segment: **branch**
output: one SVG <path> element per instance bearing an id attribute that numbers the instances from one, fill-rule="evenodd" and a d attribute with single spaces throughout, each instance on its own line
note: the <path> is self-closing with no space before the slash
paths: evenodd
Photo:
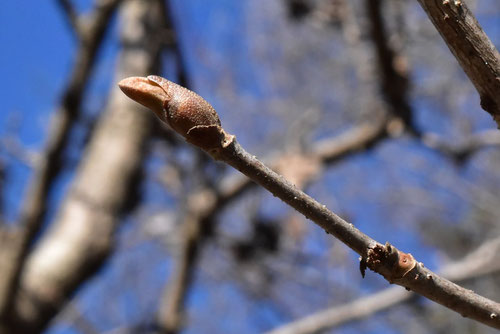
<path id="1" fill-rule="evenodd" d="M 203 228 L 213 229 L 214 217 L 224 208 L 256 184 L 247 178 L 232 180 L 230 185 L 216 191 L 207 187 L 189 198 L 187 203 L 195 203 L 188 212 L 182 224 L 183 231 L 182 244 L 172 279 L 163 293 L 157 324 L 163 330 L 168 333 L 178 333 L 183 326 L 184 316 L 183 305 L 191 282 L 197 259 L 204 244 L 204 237 Z M 346 156 L 368 148 L 376 144 L 380 140 L 386 137 L 385 123 L 381 121 L 355 127 L 336 137 L 324 140 L 317 143 L 310 153 L 298 158 L 316 165 L 334 162 Z M 299 172 L 301 178 L 285 169 L 285 174 L 290 174 L 297 186 L 302 186 L 311 180 L 313 174 Z M 289 156 L 279 156 L 274 159 L 272 164 L 280 169 L 289 166 L 288 160 Z"/>
<path id="2" fill-rule="evenodd" d="M 189 210 L 182 224 L 183 233 L 181 244 L 180 253 L 177 259 L 173 273 L 167 287 L 162 294 L 161 301 L 157 317 L 157 326 L 161 329 L 162 333 L 174 334 L 179 333 L 184 325 L 184 321 L 185 313 L 184 309 L 186 297 L 192 282 L 196 266 L 199 256 L 199 252 L 203 239 L 203 222 L 193 210 Z"/>
<path id="3" fill-rule="evenodd" d="M 466 74 L 474 85 L 480 96 L 481 106 L 484 110 L 491 114 L 500 128 L 500 55 L 493 44 L 466 5 L 463 0 L 418 0 L 421 5 L 438 31 Z"/>
<path id="4" fill-rule="evenodd" d="M 389 107 L 393 115 L 401 119 L 408 130 L 413 134 L 418 136 L 420 132 L 417 128 L 414 122 L 414 113 L 408 99 L 409 83 L 408 72 L 406 64 L 406 59 L 395 51 L 388 43 L 389 38 L 382 14 L 382 0 L 366 0 L 366 5 L 368 13 L 368 17 L 371 25 L 370 30 L 370 35 L 374 44 L 378 65 L 378 69 L 380 80 L 381 92 Z"/>
<path id="5" fill-rule="evenodd" d="M 309 152 L 293 154 L 286 154 L 273 157 L 268 160 L 272 168 L 292 179 L 294 184 L 301 189 L 315 177 L 314 171 L 320 169 L 322 165 L 332 164 L 348 156 L 370 149 L 378 143 L 388 137 L 387 128 L 388 124 L 384 118 L 377 121 L 356 126 L 337 136 L 316 142 Z M 207 211 L 207 215 L 213 216 L 219 211 L 256 184 L 251 179 L 243 177 L 231 180 L 216 193 L 217 199 L 211 211 Z M 304 167 L 296 173 L 297 168 L 290 168 L 290 162 L 294 160 L 311 166 L 308 171 L 304 171 Z"/>
<path id="6" fill-rule="evenodd" d="M 438 151 L 452 158 L 458 163 L 464 162 L 468 158 L 479 150 L 487 147 L 500 146 L 500 133 L 496 130 L 486 130 L 471 135 L 462 139 L 457 142 L 453 142 L 444 139 L 438 135 L 433 133 L 424 133 L 421 138 L 424 145 L 430 148 Z"/>
<path id="7" fill-rule="evenodd" d="M 391 287 L 366 297 L 360 298 L 352 302 L 339 306 L 335 306 L 284 325 L 267 332 L 267 334 L 312 334 L 339 326 L 352 321 L 361 319 L 381 311 L 386 310 L 399 304 L 410 300 L 415 294 L 401 289 L 397 287 Z M 458 282 L 487 275 L 500 271 L 500 260 L 497 255 L 500 251 L 500 237 L 486 242 L 462 260 L 447 265 L 441 270 L 441 274 L 451 280 Z"/>
<path id="8" fill-rule="evenodd" d="M 360 268 L 362 273 L 368 268 L 380 274 L 391 283 L 397 284 L 414 291 L 465 316 L 500 329 L 500 304 L 478 295 L 435 274 L 416 261 L 411 254 L 403 253 L 388 243 L 383 246 L 329 210 L 323 205 L 304 193 L 243 149 L 236 140 L 235 136 L 224 131 L 217 114 L 210 104 L 193 92 L 158 76 L 133 77 L 122 80 L 119 85 L 123 92 L 132 99 L 151 109 L 160 119 L 168 124 L 189 142 L 204 150 L 215 159 L 227 163 L 249 177 L 329 233 L 333 235 L 361 256 Z"/>
<path id="9" fill-rule="evenodd" d="M 80 36 L 81 34 L 79 24 L 79 19 L 78 14 L 70 0 L 57 0 L 57 2 L 65 14 L 66 19 L 68 24 L 75 35 Z"/>

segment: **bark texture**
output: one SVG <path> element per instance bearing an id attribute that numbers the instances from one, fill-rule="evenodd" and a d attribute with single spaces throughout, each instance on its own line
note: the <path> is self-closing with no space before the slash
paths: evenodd
<path id="1" fill-rule="evenodd" d="M 498 127 L 500 127 L 500 54 L 483 30 L 476 19 L 463 1 L 459 0 L 452 1 L 448 0 L 439 1 L 433 0 L 419 0 L 419 2 L 469 78 L 480 95 L 481 103 L 481 107 L 486 111 L 491 114 L 496 122 Z"/>

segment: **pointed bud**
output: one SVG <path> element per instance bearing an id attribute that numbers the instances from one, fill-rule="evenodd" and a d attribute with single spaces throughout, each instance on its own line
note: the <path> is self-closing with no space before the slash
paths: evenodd
<path id="1" fill-rule="evenodd" d="M 131 77 L 124 79 L 118 83 L 121 90 L 130 98 L 152 110 L 160 119 L 168 124 L 177 132 L 183 136 L 190 142 L 205 149 L 211 149 L 215 147 L 220 146 L 225 137 L 218 115 L 214 109 L 210 104 L 197 94 L 185 88 L 159 76 L 148 76 L 147 78 L 141 77 Z"/>
<path id="2" fill-rule="evenodd" d="M 141 77 L 130 77 L 120 81 L 118 85 L 123 92 L 130 98 L 155 112 L 155 113 L 161 120 L 167 122 L 163 115 L 163 106 L 170 98 L 162 88 L 151 83 L 147 78 Z"/>

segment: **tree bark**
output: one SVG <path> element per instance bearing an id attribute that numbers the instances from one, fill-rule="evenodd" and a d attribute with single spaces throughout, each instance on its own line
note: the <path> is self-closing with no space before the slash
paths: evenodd
<path id="1" fill-rule="evenodd" d="M 421 5 L 455 57 L 479 93 L 481 101 L 481 107 L 486 111 L 491 114 L 500 128 L 500 54 L 483 30 L 476 19 L 462 0 L 418 0 Z"/>

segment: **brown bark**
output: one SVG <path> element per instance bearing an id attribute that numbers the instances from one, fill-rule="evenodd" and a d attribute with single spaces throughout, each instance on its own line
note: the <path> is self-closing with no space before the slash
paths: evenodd
<path id="1" fill-rule="evenodd" d="M 377 61 L 377 66 L 380 84 L 381 92 L 388 105 L 388 108 L 395 117 L 399 118 L 412 134 L 419 135 L 420 131 L 416 127 L 414 120 L 413 110 L 409 102 L 409 86 L 410 86 L 407 67 L 405 58 L 400 54 L 389 44 L 390 35 L 387 30 L 382 13 L 383 0 L 366 0 L 367 15 L 370 23 L 370 36 L 374 44 Z"/>
<path id="2" fill-rule="evenodd" d="M 491 114 L 500 128 L 500 54 L 483 30 L 474 16 L 462 0 L 418 0 L 421 5 L 455 57 L 479 93 L 481 102 L 481 107 L 486 111 Z"/>

